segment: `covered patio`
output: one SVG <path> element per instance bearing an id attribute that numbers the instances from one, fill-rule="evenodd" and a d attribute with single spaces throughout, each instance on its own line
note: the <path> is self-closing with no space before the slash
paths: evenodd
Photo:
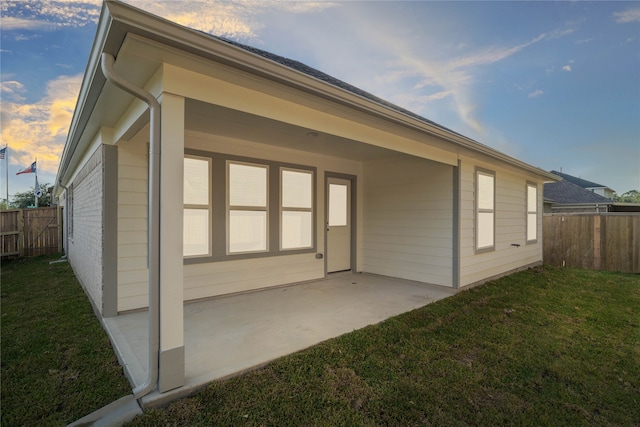
<path id="1" fill-rule="evenodd" d="M 142 398 L 143 406 L 157 406 L 188 394 L 212 381 L 239 374 L 263 365 L 277 358 L 306 348 L 326 340 L 364 327 L 453 295 L 457 291 L 446 287 L 370 274 L 357 274 L 347 272 L 333 274 L 324 279 L 300 284 L 204 300 L 184 305 L 185 386 L 164 393 L 154 392 Z M 148 347 L 148 312 L 138 311 L 104 319 L 104 323 L 127 375 L 135 388 L 144 381 L 147 373 Z"/>

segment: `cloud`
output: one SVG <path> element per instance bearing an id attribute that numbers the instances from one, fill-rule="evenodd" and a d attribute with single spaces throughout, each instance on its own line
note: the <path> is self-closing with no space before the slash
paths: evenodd
<path id="1" fill-rule="evenodd" d="M 268 11 L 274 11 L 300 14 L 317 12 L 337 5 L 331 2 L 295 1 L 268 1 L 248 0 L 239 2 L 221 1 L 171 1 L 125 0 L 132 5 L 184 26 L 215 35 L 237 39 L 252 39 L 257 37 L 257 31 L 265 27 L 259 19 L 260 15 Z M 214 9 L 216 13 L 211 13 Z"/>
<path id="2" fill-rule="evenodd" d="M 255 30 L 262 26 L 256 17 L 261 13 L 272 10 L 294 13 L 311 13 L 333 7 L 338 3 L 319 1 L 267 1 L 249 0 L 237 2 L 210 0 L 173 1 L 123 0 L 135 7 L 152 13 L 182 25 L 202 31 L 229 37 L 250 38 L 255 36 Z M 100 13 L 102 0 L 59 0 L 55 1 L 6 1 L 0 2 L 3 30 L 52 30 L 62 27 L 80 27 L 97 23 Z"/>
<path id="3" fill-rule="evenodd" d="M 563 29 L 542 33 L 526 42 L 503 46 L 498 45 L 486 46 L 466 54 L 438 60 L 431 60 L 418 52 L 421 50 L 413 46 L 406 40 L 391 36 L 387 33 L 380 34 L 370 25 L 362 25 L 362 31 L 367 31 L 366 37 L 373 42 L 385 45 L 396 57 L 394 70 L 389 71 L 394 77 L 407 79 L 411 76 L 418 79 L 418 83 L 413 85 L 414 88 L 430 88 L 438 90 L 433 95 L 397 94 L 392 97 L 396 102 L 401 101 L 404 107 L 419 112 L 429 103 L 445 99 L 450 100 L 450 106 L 463 123 L 481 136 L 487 132 L 477 118 L 478 105 L 472 87 L 481 68 L 500 62 L 538 43 L 558 39 L 574 32 L 574 29 Z M 541 96 L 543 92 L 539 90 L 529 94 L 529 98 Z"/>
<path id="4" fill-rule="evenodd" d="M 452 95 L 452 91 L 443 91 L 427 96 L 426 96 L 422 98 L 425 102 L 429 102 L 446 98 Z"/>
<path id="5" fill-rule="evenodd" d="M 2 26 L 4 31 L 21 30 L 37 30 L 46 31 L 54 29 L 56 26 L 50 22 L 42 20 L 32 19 L 25 19 L 8 16 L 2 18 Z"/>
<path id="6" fill-rule="evenodd" d="M 25 98 L 21 94 L 25 92 L 24 85 L 17 81 L 5 81 L 0 83 L 0 92 L 6 100 L 7 96 L 14 101 L 19 102 L 23 101 Z"/>
<path id="7" fill-rule="evenodd" d="M 634 9 L 628 9 L 622 12 L 613 12 L 613 16 L 616 22 L 620 24 L 627 23 L 636 22 L 640 22 L 640 8 L 636 8 Z"/>
<path id="8" fill-rule="evenodd" d="M 538 89 L 533 92 L 529 93 L 528 96 L 530 98 L 536 98 L 542 96 L 544 92 L 542 90 Z"/>
<path id="9" fill-rule="evenodd" d="M 17 102 L 3 102 L 0 108 L 2 121 L 1 140 L 9 145 L 13 154 L 10 158 L 11 163 L 23 166 L 31 163 L 37 157 L 39 170 L 55 174 L 74 110 L 82 78 L 81 74 L 73 76 L 62 76 L 48 82 L 45 96 L 37 102 L 32 104 Z M 2 90 L 24 91 L 22 84 L 18 82 L 3 82 Z"/>
<path id="10" fill-rule="evenodd" d="M 98 0 L 62 0 L 58 1 L 35 1 L 31 2 L 17 1 L 10 1 L 2 2 L 2 26 L 5 31 L 19 30 L 48 31 L 64 27 L 79 27 L 96 23 L 98 19 L 102 2 Z"/>
<path id="11" fill-rule="evenodd" d="M 570 65 L 566 65 L 562 67 L 562 70 L 567 72 L 571 72 L 572 71 L 572 67 Z"/>

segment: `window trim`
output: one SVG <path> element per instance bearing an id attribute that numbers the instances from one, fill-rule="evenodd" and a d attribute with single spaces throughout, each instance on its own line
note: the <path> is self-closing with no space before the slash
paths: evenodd
<path id="1" fill-rule="evenodd" d="M 527 181 L 525 188 L 525 238 L 526 244 L 536 244 L 538 241 L 539 226 L 538 225 L 539 214 L 538 203 L 538 185 L 533 182 Z M 533 239 L 529 239 L 529 215 L 535 214 L 535 236 Z M 532 188 L 536 190 L 535 199 L 535 204 L 533 212 L 529 210 L 529 192 Z"/>
<path id="2" fill-rule="evenodd" d="M 475 181 L 474 186 L 474 253 L 478 254 L 495 251 L 496 227 L 496 172 L 476 166 L 474 174 Z M 479 247 L 478 244 L 479 218 L 480 213 L 492 213 L 493 230 L 492 241 L 491 245 Z M 479 175 L 483 175 L 491 177 L 493 181 L 492 194 L 493 205 L 492 209 L 479 208 Z"/>
<path id="3" fill-rule="evenodd" d="M 280 226 L 278 239 L 279 241 L 279 250 L 285 252 L 314 249 L 316 234 L 314 230 L 316 222 L 315 210 L 316 201 L 314 183 L 316 182 L 315 171 L 307 169 L 294 168 L 285 166 L 279 166 L 279 222 Z M 310 246 L 287 248 L 283 247 L 283 212 L 309 212 L 311 216 L 311 242 Z M 305 173 L 310 175 L 311 179 L 310 186 L 311 196 L 311 205 L 309 208 L 291 207 L 283 207 L 283 201 L 284 193 L 283 189 L 284 181 L 284 172 L 288 172 Z"/>
<path id="4" fill-rule="evenodd" d="M 209 158 L 212 162 L 212 184 L 210 188 L 210 193 L 212 201 L 212 227 L 210 231 L 211 236 L 212 252 L 211 256 L 207 257 L 183 258 L 183 263 L 186 265 L 230 261 L 237 260 L 317 253 L 318 232 L 317 203 L 317 167 L 306 165 L 247 157 L 208 151 L 186 148 L 183 154 Z M 279 200 L 280 196 L 279 183 L 279 167 L 312 172 L 313 176 L 312 186 L 314 210 L 312 216 L 312 248 L 284 250 L 279 249 L 279 237 L 270 239 L 267 251 L 261 252 L 235 253 L 227 254 L 226 248 L 227 244 L 226 191 L 226 164 L 228 160 L 269 166 L 268 185 L 269 192 L 274 198 L 269 201 L 269 221 L 267 225 L 270 236 L 279 236 L 280 232 L 279 215 Z"/>
<path id="5" fill-rule="evenodd" d="M 208 225 L 209 229 L 208 248 L 208 252 L 205 254 L 198 254 L 185 256 L 183 251 L 183 259 L 199 259 L 204 258 L 206 259 L 211 257 L 213 252 L 213 206 L 212 195 L 213 179 L 212 175 L 213 165 L 212 158 L 208 156 L 204 156 L 191 154 L 184 152 L 183 161 L 188 158 L 197 160 L 206 161 L 208 165 L 208 205 L 200 204 L 184 204 L 184 194 L 183 197 L 183 219 L 184 217 L 184 211 L 188 209 L 208 210 Z M 183 248 L 184 246 L 184 235 L 183 237 Z"/>
<path id="6" fill-rule="evenodd" d="M 226 255 L 250 254 L 263 253 L 270 251 L 270 196 L 269 186 L 270 176 L 270 169 L 269 165 L 256 162 L 249 162 L 227 159 L 225 163 L 225 170 L 226 178 L 225 182 L 226 208 L 226 219 L 225 223 L 226 235 Z M 265 206 L 259 206 L 231 205 L 230 199 L 231 195 L 230 187 L 231 183 L 231 178 L 230 173 L 232 165 L 239 165 L 265 169 L 266 176 L 265 187 Z M 266 216 L 265 245 L 265 250 L 231 251 L 231 229 L 230 224 L 232 211 L 259 212 L 265 212 Z"/>

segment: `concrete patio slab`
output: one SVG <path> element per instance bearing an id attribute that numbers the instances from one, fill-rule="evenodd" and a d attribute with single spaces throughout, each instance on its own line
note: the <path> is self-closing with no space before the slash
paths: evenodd
<path id="1" fill-rule="evenodd" d="M 184 308 L 185 368 L 186 385 L 162 394 L 155 391 L 141 400 L 144 407 L 160 405 L 186 395 L 212 381 L 244 372 L 280 357 L 306 348 L 328 339 L 353 331 L 455 294 L 455 289 L 369 274 L 349 273 L 333 274 L 323 280 L 186 304 Z M 148 353 L 148 312 L 133 312 L 104 320 L 119 357 L 131 381 L 137 386 L 146 380 Z"/>

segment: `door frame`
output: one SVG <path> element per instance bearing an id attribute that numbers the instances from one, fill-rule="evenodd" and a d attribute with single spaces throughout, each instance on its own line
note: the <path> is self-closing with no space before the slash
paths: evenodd
<path id="1" fill-rule="evenodd" d="M 324 224 L 324 245 L 325 249 L 324 264 L 324 276 L 328 276 L 328 227 L 328 213 L 329 205 L 328 201 L 329 195 L 329 178 L 335 178 L 350 181 L 351 192 L 350 199 L 351 208 L 349 213 L 351 217 L 350 256 L 350 268 L 351 272 L 356 272 L 357 260 L 357 176 L 355 175 L 325 171 L 324 178 Z"/>

